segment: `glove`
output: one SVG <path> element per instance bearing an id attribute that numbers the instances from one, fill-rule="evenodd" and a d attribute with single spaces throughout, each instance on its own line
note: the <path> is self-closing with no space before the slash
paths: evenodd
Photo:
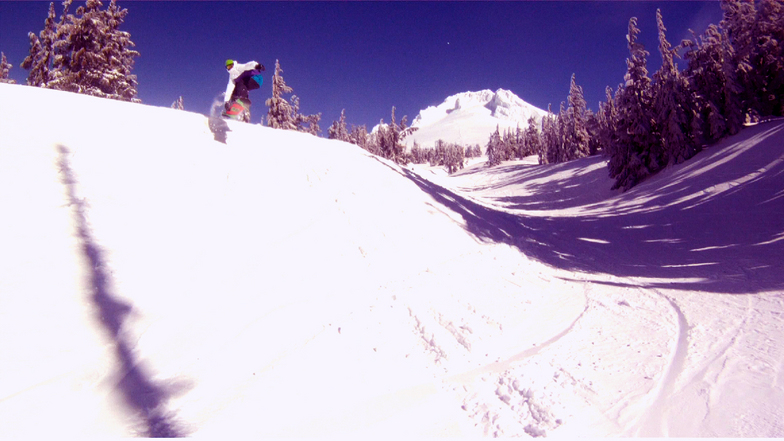
<path id="1" fill-rule="evenodd" d="M 257 63 L 255 67 L 256 70 L 265 71 L 265 67 L 262 65 Z"/>

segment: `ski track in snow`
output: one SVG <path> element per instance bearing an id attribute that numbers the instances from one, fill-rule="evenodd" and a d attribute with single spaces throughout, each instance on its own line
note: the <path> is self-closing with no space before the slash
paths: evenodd
<path id="1" fill-rule="evenodd" d="M 642 417 L 642 426 L 636 435 L 647 437 L 668 437 L 665 410 L 667 407 L 668 401 L 672 395 L 675 387 L 676 381 L 682 373 L 686 359 L 688 344 L 688 324 L 683 313 L 674 300 L 653 288 L 653 292 L 666 299 L 673 311 L 677 316 L 677 326 L 675 347 L 672 353 L 659 387 L 659 392 L 650 407 Z"/>
<path id="2" fill-rule="evenodd" d="M 659 308 L 667 308 L 675 319 L 670 329 L 671 347 L 666 363 L 661 367 L 658 384 L 650 389 L 649 396 L 641 400 L 646 409 L 636 418 L 637 422 L 631 426 L 621 423 L 621 414 L 608 415 L 610 420 L 627 427 L 623 432 L 645 436 L 673 436 L 670 426 L 673 417 L 673 400 L 677 400 L 677 394 L 692 385 L 696 380 L 687 380 L 683 378 L 689 361 L 690 331 L 691 327 L 686 315 L 679 305 L 677 292 L 664 293 L 661 289 L 647 287 L 645 282 L 641 280 L 640 289 L 648 291 L 665 301 Z M 494 204 L 470 194 L 477 189 L 464 183 L 448 190 L 445 178 L 439 178 L 439 182 L 442 201 L 447 206 L 454 204 L 464 209 L 469 215 L 476 216 L 479 212 L 489 224 L 508 235 L 508 230 L 502 230 L 493 219 L 510 217 L 510 213 L 499 211 L 490 215 L 479 210 L 470 208 L 469 200 L 489 210 L 494 210 Z M 464 400 L 464 408 L 470 407 L 472 416 L 480 419 L 484 427 L 483 434 L 500 435 L 511 432 L 495 422 L 499 416 L 498 411 L 490 411 L 486 404 L 478 404 L 475 398 L 469 406 Z M 730 187 L 726 186 L 712 187 L 702 194 L 710 196 L 717 192 L 712 189 L 721 187 L 725 191 L 756 178 L 763 172 L 776 166 L 782 159 L 777 159 L 758 172 L 740 179 Z M 697 375 L 699 379 L 711 363 L 722 358 L 737 339 L 736 334 L 727 343 Z M 524 430 L 530 435 L 536 436 L 546 434 L 546 429 L 532 429 L 539 426 L 519 424 L 532 430 Z M 649 243 L 680 243 L 680 240 L 666 239 L 646 240 Z M 487 187 L 499 186 L 500 179 L 489 179 Z M 568 329 L 554 338 L 550 343 L 554 343 L 571 330 L 572 325 Z M 705 402 L 707 419 L 712 403 L 709 397 Z M 509 394 L 501 394 L 501 401 L 509 404 Z M 742 329 L 748 323 L 745 317 L 736 329 Z M 609 243 L 603 240 L 593 239 L 582 239 L 588 242 Z M 527 351 L 526 356 L 533 356 L 538 350 Z M 511 236 L 520 236 L 521 232 L 512 230 Z M 585 266 L 589 268 L 595 267 L 590 262 L 584 262 Z M 505 364 L 520 360 L 522 356 L 508 361 Z M 684 209 L 692 209 L 699 204 L 689 205 Z M 691 264 L 686 266 L 693 267 L 708 264 Z M 748 279 L 751 275 L 741 266 Z M 498 379 L 500 385 L 504 384 L 504 379 Z M 748 301 L 751 302 L 753 294 L 749 294 Z M 677 267 L 681 265 L 669 265 L 669 267 Z M 521 220 L 519 224 L 524 225 L 525 221 Z M 774 375 L 774 382 L 779 378 Z M 424 180 L 426 175 L 420 175 Z M 722 368 L 719 373 L 726 369 Z"/>

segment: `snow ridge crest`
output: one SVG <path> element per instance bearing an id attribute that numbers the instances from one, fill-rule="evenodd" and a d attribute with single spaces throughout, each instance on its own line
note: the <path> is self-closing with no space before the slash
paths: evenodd
<path id="1" fill-rule="evenodd" d="M 502 121 L 524 122 L 533 115 L 538 121 L 546 112 L 526 102 L 509 90 L 499 89 L 495 92 L 486 89 L 475 92 L 464 92 L 450 96 L 437 106 L 432 106 L 420 111 L 412 123 L 412 127 L 427 127 L 437 123 L 456 111 L 481 114 L 490 111 L 490 116 Z"/>

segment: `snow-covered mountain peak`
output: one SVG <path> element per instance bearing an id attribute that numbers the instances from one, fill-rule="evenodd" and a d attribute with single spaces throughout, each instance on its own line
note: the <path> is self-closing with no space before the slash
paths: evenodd
<path id="1" fill-rule="evenodd" d="M 450 96 L 437 106 L 431 106 L 421 111 L 411 124 L 419 130 L 406 139 L 409 146 L 416 142 L 425 147 L 431 146 L 439 139 L 447 142 L 460 144 L 466 146 L 476 144 L 484 145 L 497 126 L 502 130 L 519 126 L 526 126 L 530 117 L 534 117 L 538 124 L 546 112 L 526 102 L 509 90 L 499 89 L 495 92 L 488 89 L 475 92 L 464 92 Z"/>
<path id="2" fill-rule="evenodd" d="M 465 92 L 453 95 L 447 98 L 440 104 L 436 106 L 431 106 L 421 111 L 413 121 L 412 126 L 421 128 L 436 124 L 456 111 L 471 112 L 479 114 L 486 114 L 488 110 L 491 116 L 500 120 L 517 122 L 524 118 L 526 123 L 528 117 L 533 116 L 539 120 L 546 112 L 531 105 L 509 90 L 499 89 L 494 92 L 488 89 L 476 92 Z"/>

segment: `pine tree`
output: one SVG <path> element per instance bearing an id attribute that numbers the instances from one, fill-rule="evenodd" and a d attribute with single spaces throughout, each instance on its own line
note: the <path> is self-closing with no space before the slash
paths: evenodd
<path id="1" fill-rule="evenodd" d="M 376 135 L 377 144 L 381 156 L 399 163 L 403 163 L 406 161 L 405 148 L 403 141 L 408 134 L 412 133 L 411 129 L 407 127 L 407 116 L 403 117 L 398 125 L 395 115 L 395 108 L 393 105 L 391 113 L 391 121 L 388 125 L 383 123 L 383 118 L 380 122 L 378 131 Z"/>
<path id="2" fill-rule="evenodd" d="M 780 0 L 741 1 L 737 0 L 722 0 L 721 4 L 725 16 L 719 25 L 727 32 L 734 56 L 732 63 L 736 68 L 735 77 L 740 86 L 742 109 L 745 113 L 753 112 L 763 116 L 773 115 L 780 116 L 784 111 L 784 47 L 784 6 Z"/>
<path id="3" fill-rule="evenodd" d="M 566 142 L 566 113 L 564 107 L 564 102 L 560 102 L 559 114 L 554 117 L 553 124 L 551 128 L 552 131 L 550 139 L 550 144 L 547 151 L 548 157 L 548 163 L 559 163 L 567 161 L 565 140 Z"/>
<path id="4" fill-rule="evenodd" d="M 551 105 L 548 105 L 547 115 L 542 120 L 542 128 L 539 155 L 539 164 L 547 164 L 552 162 L 553 155 L 550 152 L 554 152 L 557 147 L 558 138 L 556 118 L 551 109 Z"/>
<path id="5" fill-rule="evenodd" d="M 425 153 L 417 141 L 414 141 L 410 151 L 412 162 L 416 164 L 421 164 L 425 163 Z"/>
<path id="6" fill-rule="evenodd" d="M 752 110 L 759 111 L 760 105 L 755 87 L 758 82 L 754 78 L 754 67 L 751 62 L 754 56 L 756 42 L 754 36 L 755 31 L 756 9 L 754 1 L 722 0 L 721 5 L 725 15 L 720 23 L 721 28 L 727 31 L 730 43 L 733 48 L 733 58 L 730 63 L 735 67 L 735 75 L 741 91 L 741 104 L 743 112 L 746 113 Z"/>
<path id="7" fill-rule="evenodd" d="M 661 11 L 657 8 L 656 17 L 658 30 L 659 48 L 662 58 L 662 66 L 654 75 L 654 99 L 653 104 L 659 127 L 660 144 L 651 146 L 651 172 L 656 172 L 660 168 L 669 164 L 681 163 L 695 154 L 697 149 L 695 139 L 691 132 L 692 122 L 694 112 L 690 107 L 694 100 L 686 80 L 680 73 L 674 61 L 677 54 L 666 39 L 664 26 Z"/>
<path id="8" fill-rule="evenodd" d="M 283 94 L 291 93 L 293 89 L 286 85 L 282 75 L 283 71 L 281 68 L 278 60 L 276 60 L 275 67 L 275 71 L 272 81 L 272 97 L 267 99 L 265 103 L 269 108 L 267 119 L 267 126 L 278 129 L 292 130 L 296 130 L 295 122 L 290 119 L 293 112 L 292 106 L 283 98 Z"/>
<path id="9" fill-rule="evenodd" d="M 311 134 L 317 137 L 321 131 L 318 124 L 321 117 L 321 113 L 313 115 L 304 115 L 299 113 L 299 99 L 296 95 L 292 95 L 292 100 L 290 120 L 294 123 L 295 130 L 302 132 Z"/>
<path id="10" fill-rule="evenodd" d="M 51 68 L 54 58 L 54 45 L 56 38 L 57 25 L 55 21 L 56 14 L 55 13 L 54 3 L 50 3 L 48 15 L 45 21 L 44 28 L 37 37 L 33 32 L 28 33 L 30 41 L 30 49 L 29 54 L 23 61 L 21 65 L 23 69 L 30 70 L 27 81 L 27 85 L 39 87 L 46 87 L 52 78 Z"/>
<path id="11" fill-rule="evenodd" d="M 618 116 L 616 106 L 617 98 L 623 88 L 619 85 L 614 98 L 612 89 L 608 86 L 606 88 L 606 102 L 600 104 L 600 111 L 598 117 L 598 138 L 597 142 L 599 147 L 605 155 L 609 155 L 612 150 L 612 146 L 618 142 L 616 137 Z"/>
<path id="12" fill-rule="evenodd" d="M 514 158 L 514 153 L 515 148 L 514 143 L 514 137 L 510 129 L 508 127 L 504 132 L 501 138 L 501 143 L 499 151 L 499 156 L 503 162 Z"/>
<path id="13" fill-rule="evenodd" d="M 111 0 L 109 7 L 103 14 L 107 26 L 106 30 L 107 40 L 102 49 L 106 62 L 102 74 L 102 85 L 105 92 L 112 98 L 126 101 L 139 102 L 137 89 L 138 85 L 137 76 L 131 73 L 135 63 L 134 58 L 139 57 L 139 52 L 132 49 L 136 45 L 131 41 L 130 33 L 118 29 L 124 22 L 129 10 L 120 8 L 115 0 Z"/>
<path id="14" fill-rule="evenodd" d="M 351 129 L 349 133 L 349 142 L 350 142 L 362 148 L 367 150 L 368 138 L 367 130 L 365 125 L 359 126 L 352 125 Z"/>
<path id="15" fill-rule="evenodd" d="M 64 14 L 56 33 L 54 46 L 55 58 L 54 63 L 55 73 L 46 85 L 51 88 L 125 101 L 138 102 L 136 76 L 131 74 L 135 58 L 140 54 L 131 48 L 136 45 L 130 40 L 130 34 L 119 30 L 128 11 L 117 6 L 116 1 L 112 0 L 107 10 L 101 10 L 102 4 L 99 0 L 87 0 L 84 6 L 77 7 L 76 16 Z"/>
<path id="16" fill-rule="evenodd" d="M 574 73 L 571 78 L 568 100 L 568 107 L 564 124 L 565 133 L 564 136 L 564 160 L 570 160 L 585 157 L 589 155 L 589 138 L 586 126 L 587 122 L 586 113 L 587 104 L 584 98 L 582 87 L 578 86 L 575 81 Z"/>
<path id="17" fill-rule="evenodd" d="M 184 101 L 182 96 L 178 96 L 180 97 L 175 101 L 172 103 L 171 108 L 179 110 L 184 110 Z"/>
<path id="18" fill-rule="evenodd" d="M 533 155 L 538 154 L 541 148 L 541 137 L 539 129 L 537 126 L 535 118 L 533 116 L 528 119 L 528 126 L 526 130 L 524 139 L 525 149 L 528 155 Z"/>
<path id="19" fill-rule="evenodd" d="M 612 189 L 619 188 L 628 190 L 650 174 L 650 168 L 657 166 L 651 163 L 650 150 L 658 141 L 656 137 L 657 130 L 652 109 L 651 81 L 647 74 L 647 52 L 637 38 L 639 31 L 636 18 L 632 17 L 629 22 L 627 38 L 631 58 L 627 59 L 627 70 L 624 87 L 618 98 L 617 105 L 618 116 L 615 140 L 609 151 L 610 157 L 608 164 L 610 176 L 617 180 Z"/>
<path id="20" fill-rule="evenodd" d="M 444 161 L 443 161 L 448 173 L 452 174 L 459 170 L 464 168 L 465 153 L 465 149 L 463 147 L 456 144 L 450 144 L 446 146 Z"/>
<path id="21" fill-rule="evenodd" d="M 691 105 L 695 112 L 691 131 L 697 143 L 719 139 L 728 134 L 735 134 L 741 129 L 743 117 L 742 98 L 743 91 L 737 79 L 736 55 L 726 32 L 715 25 L 710 25 L 699 39 L 695 35 L 692 40 L 685 40 L 680 46 L 687 49 L 684 57 L 689 63 L 683 74 L 688 80 L 694 101 Z"/>
<path id="22" fill-rule="evenodd" d="M 599 152 L 601 147 L 599 143 L 599 115 L 595 114 L 592 110 L 588 109 L 586 112 L 586 130 L 588 134 L 588 144 L 589 156 L 595 155 Z"/>
<path id="23" fill-rule="evenodd" d="M 328 130 L 328 139 L 335 139 L 346 142 L 349 142 L 349 135 L 346 124 L 345 109 L 341 111 L 340 119 L 338 121 L 334 121 L 332 125 Z"/>
<path id="24" fill-rule="evenodd" d="M 15 84 L 15 80 L 9 78 L 9 71 L 13 66 L 8 62 L 6 57 L 4 53 L 0 52 L 0 83 Z"/>
<path id="25" fill-rule="evenodd" d="M 53 56 L 51 77 L 50 80 L 54 80 L 60 78 L 67 69 L 71 62 L 72 56 L 71 47 L 69 42 L 71 33 L 74 32 L 76 24 L 76 17 L 69 13 L 72 4 L 72 0 L 63 0 L 63 11 L 60 17 L 59 23 L 56 24 L 53 46 Z"/>
<path id="26" fill-rule="evenodd" d="M 488 167 L 492 167 L 498 165 L 502 162 L 503 158 L 503 142 L 500 133 L 500 129 L 497 125 L 496 131 L 491 135 L 486 148 L 488 158 L 487 165 Z"/>
<path id="27" fill-rule="evenodd" d="M 753 67 L 752 86 L 757 93 L 758 111 L 763 116 L 781 116 L 784 103 L 784 47 L 784 4 L 779 0 L 761 0 L 756 9 L 756 15 L 753 28 L 753 38 L 754 46 L 750 58 L 750 62 Z"/>

